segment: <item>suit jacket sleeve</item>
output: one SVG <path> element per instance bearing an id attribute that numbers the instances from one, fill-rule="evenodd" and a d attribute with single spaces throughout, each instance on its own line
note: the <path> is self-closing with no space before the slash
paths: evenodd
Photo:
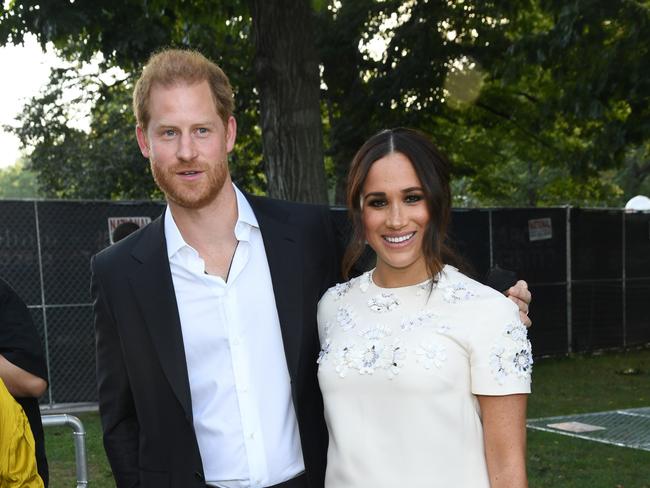
<path id="1" fill-rule="evenodd" d="M 91 262 L 91 294 L 93 302 L 96 339 L 98 394 L 103 429 L 105 450 L 115 478 L 118 488 L 139 486 L 138 454 L 139 450 L 139 428 L 127 372 L 124 362 L 120 338 L 106 294 L 105 285 L 98 257 L 96 255 Z"/>

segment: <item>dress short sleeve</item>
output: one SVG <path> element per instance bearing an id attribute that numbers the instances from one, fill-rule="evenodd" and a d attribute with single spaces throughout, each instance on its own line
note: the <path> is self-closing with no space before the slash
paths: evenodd
<path id="1" fill-rule="evenodd" d="M 479 322 L 472 330 L 469 340 L 471 379 L 471 390 L 474 395 L 505 395 L 519 393 L 530 393 L 532 366 L 532 352 L 525 325 L 520 320 L 517 306 L 511 301 L 500 295 L 495 295 L 484 300 L 480 300 L 478 305 L 481 310 L 474 317 L 480 317 Z"/>

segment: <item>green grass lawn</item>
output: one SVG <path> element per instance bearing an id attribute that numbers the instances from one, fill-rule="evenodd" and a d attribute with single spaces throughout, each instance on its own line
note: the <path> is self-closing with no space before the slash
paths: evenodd
<path id="1" fill-rule="evenodd" d="M 538 360 L 533 370 L 533 392 L 529 399 L 528 418 L 534 418 L 650 406 L 650 349 L 592 355 L 576 355 L 567 358 Z M 544 432 L 528 430 L 528 465 L 529 483 L 532 488 L 556 487 L 561 488 L 585 487 L 592 488 L 650 488 L 650 452 L 615 446 Z"/>
<path id="2" fill-rule="evenodd" d="M 650 349 L 592 355 L 576 355 L 566 358 L 537 360 L 533 376 L 533 393 L 529 399 L 528 417 L 532 418 L 650 406 Z M 528 462 L 529 484 L 533 488 L 650 488 L 650 452 L 608 445 L 551 433 L 528 430 Z M 70 429 L 62 427 L 46 428 L 46 444 L 50 467 L 52 488 L 75 487 L 74 446 Z M 101 444 L 101 431 L 97 413 L 78 414 L 87 431 L 88 468 L 91 488 L 106 488 L 115 486 Z"/>
<path id="3" fill-rule="evenodd" d="M 76 486 L 76 472 L 74 442 L 72 431 L 69 427 L 45 427 L 46 449 L 50 473 L 50 488 L 71 488 Z M 97 413 L 84 413 L 82 414 L 75 414 L 82 422 L 86 431 L 86 449 L 87 453 L 89 488 L 102 487 L 115 487 L 109 465 L 103 449 L 99 417 Z"/>

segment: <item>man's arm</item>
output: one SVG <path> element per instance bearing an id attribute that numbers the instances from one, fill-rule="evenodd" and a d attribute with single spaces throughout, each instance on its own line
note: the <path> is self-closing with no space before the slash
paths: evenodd
<path id="1" fill-rule="evenodd" d="M 9 361 L 0 353 L 0 377 L 13 397 L 20 398 L 30 398 L 28 397 L 38 398 L 44 393 L 47 388 L 47 382 L 43 379 L 15 365 Z"/>
<path id="2" fill-rule="evenodd" d="M 91 294 L 93 301 L 96 338 L 97 376 L 100 414 L 102 419 L 104 447 L 118 488 L 135 487 L 139 486 L 139 426 L 134 406 L 127 373 L 123 358 L 119 337 L 114 319 L 106 302 L 95 268 L 95 257 L 91 262 Z"/>

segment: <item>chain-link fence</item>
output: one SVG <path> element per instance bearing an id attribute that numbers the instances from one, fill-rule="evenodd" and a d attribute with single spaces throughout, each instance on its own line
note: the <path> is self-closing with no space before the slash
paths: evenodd
<path id="1" fill-rule="evenodd" d="M 143 216 L 154 218 L 160 214 L 164 208 L 162 204 L 137 202 L 131 203 L 64 201 L 1 201 L 0 206 L 0 217 L 3 227 L 0 237 L 0 272 L 27 304 L 42 339 L 49 370 L 49 388 L 41 403 L 50 404 L 96 401 L 94 334 L 89 290 L 90 272 L 89 262 L 92 255 L 109 245 L 109 230 L 108 221 L 110 217 Z"/>
<path id="2" fill-rule="evenodd" d="M 530 333 L 536 355 L 543 355 L 650 343 L 650 309 L 647 304 L 650 293 L 650 213 L 627 214 L 620 210 L 563 208 L 454 210 L 452 234 L 460 250 L 469 260 L 480 278 L 494 265 L 512 270 L 528 281 L 534 298 L 530 314 L 535 324 Z M 42 402 L 52 404 L 96 401 L 94 334 L 89 290 L 90 276 L 89 262 L 92 255 L 110 244 L 109 226 L 128 216 L 139 222 L 157 217 L 164 208 L 163 204 L 147 202 L 16 201 L 0 201 L 0 218 L 4 224 L 0 233 L 0 275 L 9 282 L 28 305 L 42 338 L 49 368 L 50 387 Z M 345 212 L 337 211 L 337 219 L 345 229 Z"/>
<path id="3" fill-rule="evenodd" d="M 530 315 L 536 325 L 529 330 L 535 355 L 544 355 L 646 344 L 650 341 L 650 309 L 647 305 L 650 294 L 650 213 L 628 213 L 619 209 L 584 209 L 564 207 L 560 208 L 494 209 L 454 211 L 454 230 L 464 252 L 473 259 L 480 277 L 492 265 L 516 271 L 519 277 L 527 280 L 534 296 Z"/>

